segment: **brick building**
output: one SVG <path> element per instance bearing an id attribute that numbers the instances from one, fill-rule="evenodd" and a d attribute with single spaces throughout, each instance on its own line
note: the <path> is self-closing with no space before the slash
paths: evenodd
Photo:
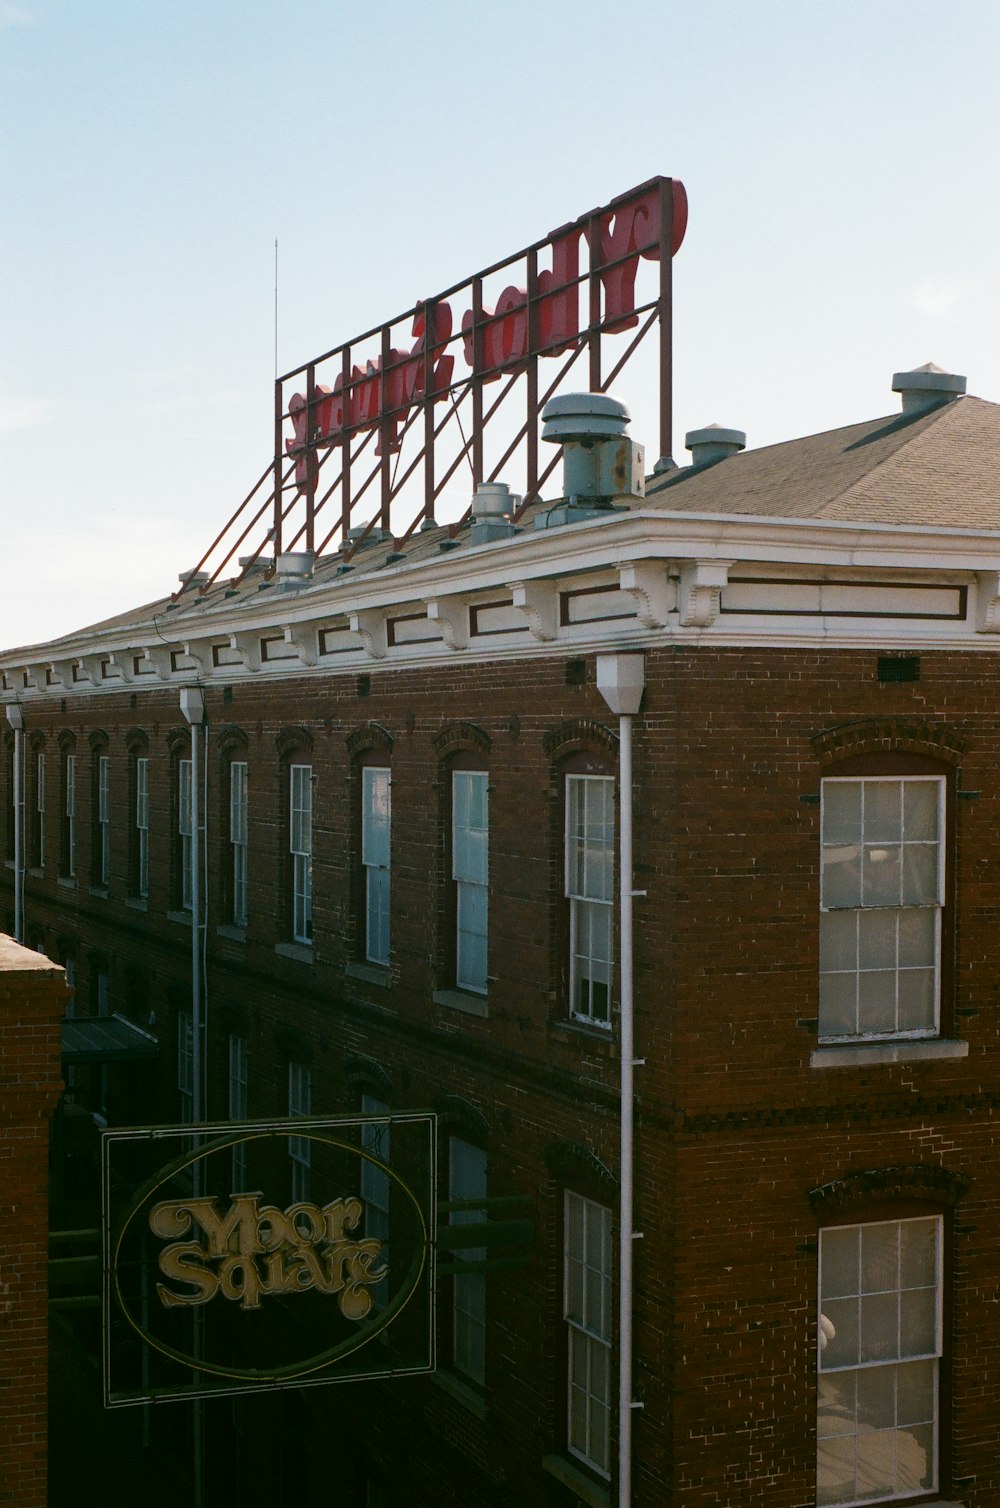
<path id="1" fill-rule="evenodd" d="M 10 728 L 3 770 L 7 866 L 0 875 L 7 926 L 66 966 L 76 981 L 77 1015 L 106 1023 L 103 1050 L 78 1025 L 65 1061 L 76 1108 L 116 1124 L 305 1114 L 437 1109 L 445 1198 L 527 1197 L 536 1233 L 526 1262 L 442 1278 L 435 1375 L 209 1405 L 208 1470 L 232 1492 L 287 1501 L 334 1479 L 343 1503 L 605 1504 L 617 1500 L 621 991 L 634 993 L 635 1090 L 632 1500 L 643 1508 L 900 1502 L 991 1508 L 1000 1500 L 997 1351 L 1000 1041 L 997 1014 L 1000 770 L 1000 407 L 963 394 L 964 381 L 928 369 L 898 376 L 903 413 L 751 452 L 734 430 L 689 435 L 693 465 L 589 497 L 576 484 L 512 528 L 491 493 L 458 538 L 426 528 L 400 551 L 373 531 L 353 559 L 287 557 L 234 588 L 192 591 L 58 641 L 0 655 Z M 597 681 L 600 656 L 640 656 L 645 694 L 633 717 L 631 794 L 621 779 L 624 726 Z M 615 840 L 627 805 L 634 812 L 634 964 L 624 980 Z M 204 950 L 198 985 L 208 1075 L 202 1092 L 192 993 L 192 915 L 204 905 Z M 309 1189 L 309 1151 L 290 1143 L 288 1195 Z M 385 1188 L 372 1176 L 363 1192 L 372 1219 L 390 1219 Z M 24 781 L 24 822 L 18 830 L 14 769 Z"/>

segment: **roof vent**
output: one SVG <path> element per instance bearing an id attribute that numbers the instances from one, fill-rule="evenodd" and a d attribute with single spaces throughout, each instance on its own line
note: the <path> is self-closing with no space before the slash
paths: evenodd
<path id="1" fill-rule="evenodd" d="M 312 551 L 286 552 L 277 556 L 275 566 L 278 591 L 292 591 L 304 585 L 312 578 L 315 557 Z"/>
<path id="2" fill-rule="evenodd" d="M 473 546 L 511 537 L 516 531 L 512 516 L 520 500 L 517 496 L 511 493 L 507 484 L 500 482 L 479 484 L 472 500 L 471 542 Z"/>
<path id="3" fill-rule="evenodd" d="M 891 390 L 902 394 L 902 412 L 907 415 L 915 415 L 943 405 L 966 393 L 967 377 L 949 373 L 932 363 L 928 363 L 921 367 L 910 371 L 894 373 Z"/>
<path id="4" fill-rule="evenodd" d="M 700 467 L 711 465 L 735 455 L 746 448 L 746 433 L 740 430 L 725 428 L 715 423 L 700 429 L 689 431 L 685 437 L 685 446 L 691 453 L 693 467 Z"/>
<path id="5" fill-rule="evenodd" d="M 178 580 L 182 586 L 190 585 L 199 585 L 208 582 L 210 574 L 206 571 L 192 569 L 179 573 Z"/>
<path id="6" fill-rule="evenodd" d="M 548 402 L 543 411 L 542 439 L 563 445 L 563 494 L 567 507 L 548 511 L 544 526 L 574 521 L 611 507 L 613 498 L 643 498 L 645 491 L 644 449 L 626 435 L 629 412 L 620 401 L 601 393 L 560 394 Z"/>

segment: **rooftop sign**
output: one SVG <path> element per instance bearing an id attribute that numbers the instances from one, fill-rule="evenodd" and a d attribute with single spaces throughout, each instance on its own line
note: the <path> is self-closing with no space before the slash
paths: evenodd
<path id="1" fill-rule="evenodd" d="M 207 591 L 239 553 L 246 570 L 260 557 L 298 551 L 322 554 L 339 547 L 345 561 L 373 533 L 403 543 L 422 522 L 433 518 L 449 485 L 468 498 L 480 483 L 503 479 L 519 490 L 525 504 L 537 498 L 558 457 L 541 468 L 538 441 L 541 408 L 560 388 L 607 392 L 649 330 L 658 327 L 659 455 L 671 455 L 672 259 L 685 237 L 687 197 L 680 181 L 658 176 L 389 320 L 322 354 L 276 381 L 273 462 L 194 569 L 209 568 L 198 589 Z"/>

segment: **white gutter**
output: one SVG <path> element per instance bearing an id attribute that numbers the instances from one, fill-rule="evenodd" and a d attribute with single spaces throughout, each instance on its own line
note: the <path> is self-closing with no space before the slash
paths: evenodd
<path id="1" fill-rule="evenodd" d="M 634 1057 L 633 976 L 633 815 L 632 762 L 632 719 L 639 710 L 644 688 L 644 656 L 640 653 L 598 655 L 597 660 L 597 686 L 612 712 L 619 716 L 620 867 L 619 878 L 620 918 L 620 1113 L 619 1270 L 619 1508 L 631 1508 L 632 1413 L 643 1405 L 633 1399 L 633 1244 L 643 1233 L 634 1231 L 634 1069 L 644 1061 Z"/>
<path id="2" fill-rule="evenodd" d="M 24 726 L 23 709 L 19 704 L 9 703 L 6 709 L 7 719 L 14 732 L 13 781 L 14 833 L 14 933 L 16 941 L 24 943 L 24 872 L 25 868 L 24 819 L 24 761 L 23 746 Z"/>

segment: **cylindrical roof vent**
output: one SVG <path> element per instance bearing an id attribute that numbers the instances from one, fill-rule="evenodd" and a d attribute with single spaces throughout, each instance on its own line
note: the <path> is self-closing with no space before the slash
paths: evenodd
<path id="1" fill-rule="evenodd" d="M 932 363 L 928 363 L 921 367 L 910 371 L 894 373 L 891 390 L 902 394 L 902 412 L 908 415 L 921 413 L 949 402 L 966 393 L 967 381 L 965 376 L 949 373 Z"/>
<path id="2" fill-rule="evenodd" d="M 737 454 L 746 448 L 746 433 L 740 430 L 726 428 L 714 423 L 701 429 L 690 431 L 685 435 L 685 447 L 691 451 L 693 467 L 710 465 Z"/>
<path id="3" fill-rule="evenodd" d="M 563 394 L 553 398 L 546 404 L 542 414 L 543 426 L 541 439 L 559 444 L 621 438 L 625 433 L 630 418 L 626 405 L 604 394 L 588 393 Z"/>
<path id="4" fill-rule="evenodd" d="M 507 516 L 514 510 L 517 500 L 511 493 L 508 484 L 501 482 L 479 484 L 472 500 L 472 514 L 474 519 L 493 520 Z"/>

